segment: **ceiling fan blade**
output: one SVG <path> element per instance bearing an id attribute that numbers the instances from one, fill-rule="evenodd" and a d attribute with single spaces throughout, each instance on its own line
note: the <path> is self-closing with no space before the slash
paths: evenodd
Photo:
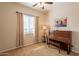
<path id="1" fill-rule="evenodd" d="M 39 4 L 37 3 L 32 6 L 34 7 Z"/>
<path id="2" fill-rule="evenodd" d="M 43 2 L 46 4 L 53 4 L 53 2 Z"/>

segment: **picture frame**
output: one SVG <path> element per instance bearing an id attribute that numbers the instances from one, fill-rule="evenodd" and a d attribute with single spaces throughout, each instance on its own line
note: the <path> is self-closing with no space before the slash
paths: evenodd
<path id="1" fill-rule="evenodd" d="M 60 18 L 55 21 L 55 26 L 58 27 L 67 27 L 67 17 L 63 17 L 65 18 Z"/>

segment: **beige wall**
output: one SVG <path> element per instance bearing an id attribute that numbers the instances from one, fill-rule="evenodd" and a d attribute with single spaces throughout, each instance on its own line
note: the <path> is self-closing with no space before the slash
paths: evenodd
<path id="1" fill-rule="evenodd" d="M 39 41 L 41 41 L 40 37 L 41 33 L 40 35 L 41 31 L 40 30 L 41 25 L 45 23 L 44 17 L 43 13 L 35 10 L 31 9 L 19 4 L 15 3 L 0 3 L 0 51 L 10 49 L 16 48 L 16 32 L 17 18 L 16 11 L 18 11 L 26 14 L 30 14 L 35 16 L 39 16 L 39 35 L 40 33 L 39 37 Z"/>
<path id="2" fill-rule="evenodd" d="M 56 29 L 55 27 L 54 26 L 55 21 L 57 18 L 64 17 L 66 16 L 68 19 L 67 27 L 63 28 L 57 28 L 57 29 L 62 30 L 69 30 L 73 31 L 72 36 L 72 43 L 74 47 L 72 48 L 73 50 L 74 51 L 78 53 L 79 53 L 79 3 L 73 2 L 68 2 L 70 3 L 66 2 L 68 3 L 64 2 L 63 3 L 61 2 L 56 2 L 58 3 L 54 3 L 52 7 L 50 12 L 49 13 L 49 20 L 47 21 L 51 21 L 48 23 L 50 24 L 52 29 Z"/>

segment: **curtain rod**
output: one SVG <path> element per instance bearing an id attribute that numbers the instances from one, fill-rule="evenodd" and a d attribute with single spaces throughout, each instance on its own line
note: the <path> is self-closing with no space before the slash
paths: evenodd
<path id="1" fill-rule="evenodd" d="M 16 11 L 16 13 L 22 13 L 17 11 Z"/>
<path id="2" fill-rule="evenodd" d="M 25 13 L 20 12 L 16 11 L 16 13 L 20 13 L 32 16 L 38 17 L 40 16 L 37 16 Z"/>

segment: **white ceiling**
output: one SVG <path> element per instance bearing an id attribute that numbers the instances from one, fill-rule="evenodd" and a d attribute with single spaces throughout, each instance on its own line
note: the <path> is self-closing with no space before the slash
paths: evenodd
<path id="1" fill-rule="evenodd" d="M 41 11 L 45 11 L 45 12 L 50 10 L 51 8 L 52 6 L 53 8 L 53 4 L 44 4 L 45 8 L 46 9 L 42 9 L 40 4 L 36 5 L 38 6 L 33 7 L 34 4 L 39 2 L 19 2 L 19 4 L 21 4 L 34 9 Z"/>

